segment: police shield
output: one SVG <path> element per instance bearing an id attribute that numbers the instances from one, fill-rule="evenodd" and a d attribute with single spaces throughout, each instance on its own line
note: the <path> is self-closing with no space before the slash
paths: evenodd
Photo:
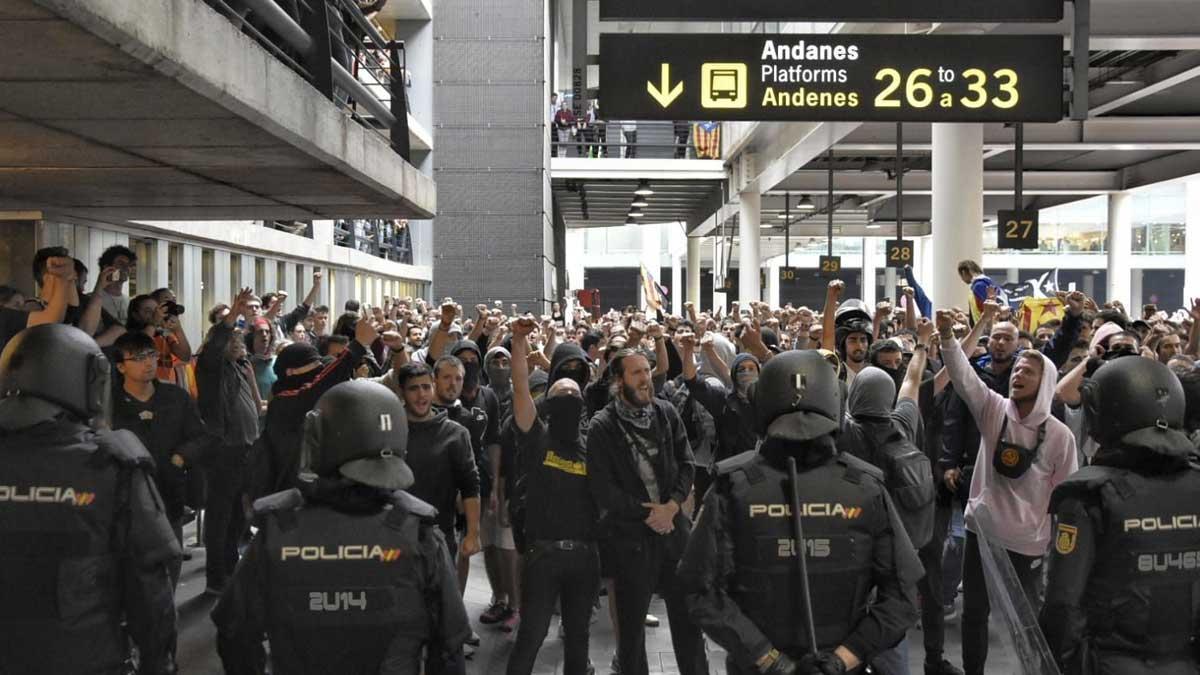
<path id="1" fill-rule="evenodd" d="M 989 514 L 984 506 L 980 505 L 973 512 L 974 530 L 978 539 L 984 575 L 986 580 L 992 615 L 1001 617 L 1005 629 L 1004 633 L 1009 639 L 1016 655 L 1016 672 L 1026 675 L 1060 675 L 1059 671 L 1045 638 L 1039 627 L 1037 614 L 1031 605 L 1018 578 L 1006 549 L 989 538 L 989 533 L 993 531 Z M 1038 573 L 1044 572 L 1039 566 Z"/>

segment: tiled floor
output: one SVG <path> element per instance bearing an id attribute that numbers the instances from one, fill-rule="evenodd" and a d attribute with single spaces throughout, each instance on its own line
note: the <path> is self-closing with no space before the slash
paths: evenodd
<path id="1" fill-rule="evenodd" d="M 203 548 L 188 548 L 194 558 L 186 562 L 177 595 L 180 627 L 178 661 L 182 675 L 218 675 L 223 672 L 215 650 L 215 632 L 208 616 L 214 601 L 204 595 Z M 475 556 L 465 596 L 468 614 L 482 639 L 481 646 L 473 658 L 467 662 L 469 675 L 503 675 L 515 634 L 505 634 L 496 628 L 478 624 L 478 617 L 491 599 L 481 556 Z M 663 601 L 656 598 L 651 605 L 651 612 L 660 618 L 661 626 L 645 629 L 651 675 L 677 673 Z M 616 640 L 608 618 L 606 601 L 601 598 L 601 608 L 591 626 L 590 656 L 597 669 L 597 675 L 607 675 Z M 1020 672 L 1013 651 L 996 631 L 998 625 L 994 621 L 991 650 L 987 671 L 989 675 L 1007 675 Z M 556 675 L 561 672 L 562 646 L 557 637 L 557 622 L 553 622 L 548 636 L 539 654 L 534 672 L 538 675 Z M 921 675 L 924 654 L 919 626 L 910 632 L 910 668 L 913 675 Z M 955 621 L 948 626 L 946 638 L 947 657 L 960 664 L 959 623 Z M 710 675 L 725 675 L 724 652 L 709 643 Z M 190 530 L 184 534 L 187 540 L 194 540 L 194 533 Z"/>

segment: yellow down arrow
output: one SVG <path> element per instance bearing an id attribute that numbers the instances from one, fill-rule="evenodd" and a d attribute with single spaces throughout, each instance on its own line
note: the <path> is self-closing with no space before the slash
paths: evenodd
<path id="1" fill-rule="evenodd" d="M 647 80 L 647 91 L 662 107 L 666 108 L 679 96 L 683 93 L 684 86 L 683 82 L 677 83 L 673 89 L 670 85 L 670 66 L 666 63 L 661 63 L 661 85 L 656 88 L 653 82 Z"/>

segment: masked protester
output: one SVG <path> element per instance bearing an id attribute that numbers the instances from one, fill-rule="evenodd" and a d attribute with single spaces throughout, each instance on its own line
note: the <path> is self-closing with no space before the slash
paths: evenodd
<path id="1" fill-rule="evenodd" d="M 218 631 L 218 650 L 227 673 L 237 675 L 264 672 L 263 637 L 269 641 L 272 672 L 296 673 L 369 672 L 419 673 L 422 648 L 434 644 L 457 650 L 470 632 L 446 545 L 436 524 L 437 509 L 404 491 L 413 484 L 413 474 L 405 462 L 408 433 L 404 407 L 391 391 L 379 383 L 357 380 L 340 384 L 325 393 L 305 421 L 304 451 L 313 480 L 307 485 L 258 500 L 253 508 L 260 529 L 212 615 Z"/>
<path id="2" fill-rule="evenodd" d="M 982 675 L 987 658 L 989 601 L 983 573 L 981 528 L 990 541 L 1005 548 L 1033 611 L 1039 610 L 1043 572 L 1041 561 L 1052 536 L 1048 508 L 1052 489 L 1078 469 L 1075 441 L 1067 426 L 1050 415 L 1058 369 L 1046 355 L 1032 350 L 1021 353 L 1012 366 L 1007 399 L 989 388 L 972 369 L 953 333 L 954 318 L 949 311 L 937 310 L 937 327 L 941 335 L 941 352 L 954 387 L 970 411 L 980 430 L 980 442 L 966 508 L 967 539 L 963 571 L 964 600 L 963 629 L 964 671 L 969 675 Z M 983 320 L 990 320 L 997 306 L 988 302 Z M 989 514 L 985 525 L 975 518 L 980 511 Z"/>
<path id="3" fill-rule="evenodd" d="M 522 619 L 507 669 L 508 675 L 530 675 L 557 604 L 561 602 L 564 637 L 564 675 L 585 675 L 589 672 L 588 649 L 589 621 L 598 586 L 600 572 L 596 540 L 598 511 L 588 487 L 588 460 L 585 437 L 581 431 L 585 407 L 579 382 L 574 377 L 559 377 L 538 405 L 529 389 L 528 336 L 537 325 L 529 318 L 513 321 L 513 424 L 516 433 L 518 473 L 511 509 L 520 514 L 518 539 L 523 557 Z"/>
<path id="4" fill-rule="evenodd" d="M 1067 675 L 1108 673 L 1184 675 L 1198 672 L 1196 642 L 1196 608 L 1200 598 L 1200 571 L 1190 561 L 1200 547 L 1196 497 L 1200 492 L 1200 473 L 1194 463 L 1195 449 L 1183 431 L 1185 404 L 1181 382 L 1164 366 L 1148 358 L 1124 358 L 1104 364 L 1083 386 L 1083 404 L 1090 434 L 1100 446 L 1091 464 L 1056 487 L 1049 508 L 1056 518 L 1046 600 L 1040 622 L 1055 660 Z"/>
<path id="5" fill-rule="evenodd" d="M 484 370 L 491 388 L 496 395 L 499 403 L 499 416 L 502 421 L 512 414 L 512 402 L 511 357 L 509 350 L 499 346 L 489 349 L 484 358 Z"/>
<path id="6" fill-rule="evenodd" d="M 692 616 L 708 636 L 727 650 L 726 670 L 733 675 L 813 673 L 832 675 L 855 670 L 886 648 L 897 643 L 916 621 L 915 584 L 922 570 L 877 469 L 853 457 L 838 453 L 834 441 L 841 413 L 840 390 L 834 370 L 814 351 L 787 351 L 767 361 L 754 388 L 756 427 L 765 439 L 757 452 L 744 453 L 718 464 L 716 482 L 707 495 L 678 571 Z M 806 554 L 816 636 L 807 635 L 796 552 Z M 792 489 L 801 494 L 805 543 L 794 542 L 790 508 Z M 796 459 L 799 485 L 789 486 L 788 458 Z M 809 653 L 814 643 L 820 655 Z"/>
<path id="7" fill-rule="evenodd" d="M 81 330 L 61 324 L 44 324 L 17 333 L 0 355 L 0 508 L 0 540 L 5 548 L 0 558 L 0 595 L 6 607 L 0 611 L 0 670 L 9 673 L 128 672 L 131 640 L 140 655 L 139 674 L 174 673 L 176 621 L 170 570 L 181 553 L 154 482 L 154 461 L 135 435 L 128 431 L 98 431 L 88 422 L 104 420 L 110 395 L 110 365 L 95 342 Z"/>

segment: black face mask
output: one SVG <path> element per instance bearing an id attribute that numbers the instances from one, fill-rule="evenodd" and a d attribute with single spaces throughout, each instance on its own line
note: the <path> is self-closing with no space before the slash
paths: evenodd
<path id="1" fill-rule="evenodd" d="M 480 383 L 481 367 L 478 362 L 470 361 L 464 361 L 464 373 L 463 388 L 466 390 L 471 390 L 477 387 Z"/>
<path id="2" fill-rule="evenodd" d="M 584 407 L 582 399 L 573 395 L 560 395 L 542 400 L 542 412 L 547 422 L 549 434 L 554 443 L 564 446 L 578 446 L 580 438 L 579 426 Z"/>
<path id="3" fill-rule="evenodd" d="M 587 385 L 588 379 L 588 370 L 580 364 L 572 364 L 572 366 L 565 366 L 558 369 L 556 373 L 560 378 L 568 378 L 573 380 L 579 385 L 581 390 Z"/>
<path id="4" fill-rule="evenodd" d="M 1134 356 L 1138 354 L 1137 350 L 1132 345 L 1122 344 L 1117 347 L 1106 351 L 1102 358 L 1107 361 L 1127 356 Z"/>
<path id="5" fill-rule="evenodd" d="M 993 455 L 993 468 L 1001 475 L 1011 479 L 1017 479 L 1024 475 L 1038 458 L 1040 448 L 1045 436 L 1045 423 L 1039 426 L 1037 441 L 1037 445 L 1031 449 L 1003 440 L 1008 422 L 1006 415 L 1000 433 L 1000 439 Z"/>
<path id="6" fill-rule="evenodd" d="M 903 367 L 897 368 L 889 368 L 880 366 L 880 369 L 884 371 L 893 381 L 895 385 L 897 396 L 905 379 L 907 370 Z"/>

